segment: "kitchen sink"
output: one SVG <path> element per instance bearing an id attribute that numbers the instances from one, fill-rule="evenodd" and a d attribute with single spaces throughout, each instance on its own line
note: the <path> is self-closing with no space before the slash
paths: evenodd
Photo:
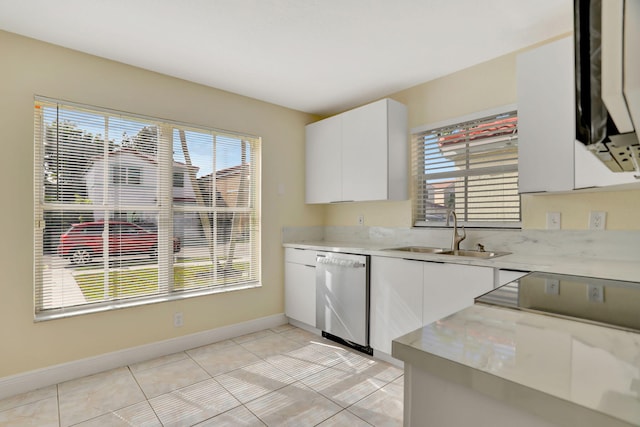
<path id="1" fill-rule="evenodd" d="M 417 253 L 421 253 L 440 254 L 448 251 L 448 249 L 428 247 L 416 246 L 406 246 L 408 247 L 388 248 L 383 250 L 396 251 L 401 251 Z"/>
<path id="2" fill-rule="evenodd" d="M 509 252 L 496 252 L 488 251 L 466 250 L 457 250 L 453 251 L 449 250 L 445 250 L 439 254 L 446 255 L 465 257 L 472 257 L 486 259 L 492 258 L 509 254 Z"/>
<path id="3" fill-rule="evenodd" d="M 489 259 L 509 254 L 509 252 L 477 251 L 479 250 L 457 250 L 453 251 L 447 248 L 440 248 L 417 246 L 405 246 L 407 247 L 389 248 L 383 249 L 390 251 L 400 251 L 416 253 L 434 254 L 454 256 L 465 257 L 471 257 L 485 259 Z"/>

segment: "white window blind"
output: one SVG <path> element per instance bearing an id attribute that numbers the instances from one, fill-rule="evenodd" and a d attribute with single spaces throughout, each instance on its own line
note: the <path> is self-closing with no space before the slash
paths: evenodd
<path id="1" fill-rule="evenodd" d="M 193 127 L 158 119 L 139 117 L 103 109 L 37 98 L 34 111 L 35 147 L 35 319 L 45 319 L 226 290 L 258 286 L 260 277 L 259 207 L 260 139 L 252 136 Z"/>
<path id="2" fill-rule="evenodd" d="M 418 131 L 412 134 L 413 160 L 413 171 L 415 191 L 414 216 L 416 226 L 448 225 L 448 213 L 454 209 L 459 221 L 469 226 L 502 227 L 519 227 L 521 219 L 518 185 L 517 111 L 509 111 L 449 125 L 433 127 Z"/>

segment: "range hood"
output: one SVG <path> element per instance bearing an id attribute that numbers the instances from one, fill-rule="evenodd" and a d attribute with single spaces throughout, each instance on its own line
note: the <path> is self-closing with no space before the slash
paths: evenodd
<path id="1" fill-rule="evenodd" d="M 581 142 L 613 172 L 640 172 L 640 140 L 638 134 L 640 127 L 640 0 L 574 0 L 576 112 L 576 138 Z"/>

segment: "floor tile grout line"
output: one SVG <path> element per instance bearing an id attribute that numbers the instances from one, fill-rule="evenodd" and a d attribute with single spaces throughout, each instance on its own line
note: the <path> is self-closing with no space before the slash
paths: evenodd
<path id="1" fill-rule="evenodd" d="M 53 398 L 53 396 L 49 397 L 45 397 L 41 398 L 31 401 L 19 404 L 15 406 L 5 408 L 5 409 L 0 410 L 0 414 L 4 412 L 6 412 L 12 410 L 29 405 L 31 405 L 41 401 Z M 7 398 L 8 399 L 14 398 L 22 394 L 16 394 L 18 395 L 13 395 Z M 56 398 L 57 396 L 57 388 L 58 384 L 53 384 L 56 388 Z M 46 387 L 42 387 L 42 388 L 53 387 L 51 386 L 47 386 Z"/>
<path id="2" fill-rule="evenodd" d="M 367 394 L 353 403 L 345 407 L 339 402 L 335 400 L 331 397 L 327 395 L 326 395 L 320 391 L 315 389 L 311 386 L 308 385 L 303 382 L 304 385 L 315 391 L 336 404 L 345 410 L 363 400 L 367 398 L 380 390 L 388 384 L 386 384 L 378 388 Z M 370 379 L 375 377 L 365 376 Z M 356 375 L 364 376 L 365 375 L 357 374 Z"/>
<path id="3" fill-rule="evenodd" d="M 160 421 L 160 417 L 153 406 L 152 406 L 149 398 L 142 387 L 137 378 L 133 372 L 130 365 L 127 366 L 127 367 L 134 380 L 142 393 L 146 400 L 145 400 L 148 405 L 151 409 L 156 417 L 156 418 L 161 425 L 163 424 L 161 420 Z M 141 402 L 136 403 L 137 404 Z"/>
<path id="4" fill-rule="evenodd" d="M 366 420 L 362 418 L 353 412 L 348 409 L 350 408 L 346 408 L 343 410 L 354 416 L 360 420 L 361 420 L 366 423 L 365 424 L 375 427 L 376 426 L 372 424 Z M 357 402 L 350 406 L 351 407 L 357 403 Z"/>
<path id="5" fill-rule="evenodd" d="M 60 397 L 59 384 L 57 384 L 55 385 L 56 393 L 57 408 L 58 420 L 58 426 L 61 427 L 62 427 L 61 413 L 60 408 Z"/>
<path id="6" fill-rule="evenodd" d="M 300 385 L 316 393 L 336 405 L 340 410 L 336 413 L 319 423 L 319 424 L 345 411 L 368 424 L 370 423 L 350 410 L 360 403 L 396 381 L 403 376 L 403 372 L 396 375 L 390 374 L 389 379 L 382 379 L 366 373 L 367 366 L 363 364 L 363 371 L 358 371 L 356 366 L 353 371 L 348 370 L 348 365 L 341 369 L 336 365 L 353 363 L 354 368 L 358 362 L 350 354 L 364 357 L 377 363 L 394 367 L 393 364 L 361 355 L 353 350 L 339 345 L 336 348 L 335 358 L 331 357 L 331 353 L 323 354 L 326 358 L 320 363 L 291 355 L 294 350 L 270 354 L 270 350 L 255 352 L 242 345 L 276 336 L 296 344 L 301 349 L 311 344 L 313 336 L 304 337 L 309 331 L 294 326 L 280 331 L 275 331 L 270 328 L 266 329 L 271 333 L 261 336 L 257 336 L 253 339 L 239 343 L 230 339 L 229 347 L 233 345 L 238 346 L 254 356 L 257 360 L 215 376 L 208 372 L 189 352 L 205 345 L 173 354 L 182 354 L 183 358 L 140 370 L 138 373 L 151 369 L 162 367 L 172 363 L 176 363 L 182 360 L 189 360 L 205 372 L 208 378 L 183 386 L 160 395 L 173 393 L 206 381 L 212 380 L 237 401 L 238 405 L 207 419 L 198 421 L 199 424 L 233 410 L 242 407 L 263 424 L 265 421 L 256 414 L 246 405 L 289 386 Z M 274 390 L 267 386 L 267 393 L 247 401 L 243 402 L 226 387 L 215 378 L 223 375 L 227 375 L 251 365 L 265 362 L 272 369 L 291 379 L 291 383 L 285 383 L 276 379 L 278 383 Z M 377 380 L 381 385 L 349 405 L 344 407 L 337 401 L 308 385 L 304 381 L 314 375 L 320 375 L 332 368 L 343 372 L 348 376 L 339 382 L 343 382 L 355 375 Z M 287 357 L 299 362 L 303 362 L 319 369 L 317 372 L 307 373 L 300 377 L 292 375 L 274 363 L 268 360 L 275 356 Z M 146 402 L 158 422 L 163 425 L 161 420 L 151 403 L 151 399 L 144 390 L 131 365 L 124 365 L 141 392 L 143 400 L 114 410 L 117 411 L 134 405 Z M 58 427 L 62 427 L 60 382 L 55 387 L 55 391 Z M 43 398 L 22 405 L 18 405 L 8 409 L 35 403 L 45 399 Z M 286 336 L 285 334 L 297 330 L 297 335 Z M 98 418 L 114 411 L 109 411 L 90 419 Z M 212 345 L 227 340 L 222 340 L 206 345 Z M 144 363 L 155 359 L 150 359 L 139 363 Z M 227 347 L 220 347 L 221 351 Z M 317 337 L 322 341 L 325 339 Z"/>
<path id="7" fill-rule="evenodd" d="M 235 395 L 226 386 L 216 379 L 216 377 L 212 377 L 224 390 L 237 400 L 240 404 L 239 406 L 243 407 L 257 419 L 266 426 L 267 426 L 266 422 L 251 410 L 247 405 L 249 403 L 258 399 L 262 398 L 267 395 L 275 392 L 287 386 L 287 385 L 277 389 L 270 391 L 264 395 L 257 397 L 246 402 L 243 402 Z M 253 354 L 261 360 L 261 362 L 257 362 L 251 364 L 263 363 L 266 363 L 281 372 L 283 371 L 279 369 L 260 356 Z M 244 368 L 251 365 L 249 364 L 226 372 L 219 375 L 218 376 L 224 375 Z M 209 418 L 209 420 L 239 407 L 237 406 L 213 417 Z M 283 372 L 285 374 L 290 377 L 291 376 Z M 205 419 L 199 423 L 206 421 Z"/>
<path id="8" fill-rule="evenodd" d="M 183 351 L 169 354 L 142 361 L 142 362 L 126 365 L 131 372 L 135 374 L 132 368 L 133 366 L 167 357 L 183 353 L 184 353 L 187 359 L 189 355 L 185 352 L 189 350 L 185 350 Z M 180 360 L 168 361 L 164 363 L 146 368 L 142 369 L 137 369 L 136 372 L 144 372 L 151 369 L 154 369 L 181 361 L 182 359 Z"/>

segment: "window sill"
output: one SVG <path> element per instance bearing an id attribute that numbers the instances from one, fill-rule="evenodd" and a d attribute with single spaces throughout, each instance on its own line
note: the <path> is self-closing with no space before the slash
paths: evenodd
<path id="1" fill-rule="evenodd" d="M 34 322 L 40 322 L 72 317 L 88 314 L 98 313 L 134 307 L 185 299 L 235 291 L 257 288 L 262 286 L 260 282 L 250 282 L 236 285 L 231 285 L 218 288 L 212 288 L 204 290 L 182 291 L 178 291 L 169 295 L 155 296 L 101 303 L 97 303 L 90 306 L 72 307 L 49 310 L 36 314 L 34 318 Z"/>

